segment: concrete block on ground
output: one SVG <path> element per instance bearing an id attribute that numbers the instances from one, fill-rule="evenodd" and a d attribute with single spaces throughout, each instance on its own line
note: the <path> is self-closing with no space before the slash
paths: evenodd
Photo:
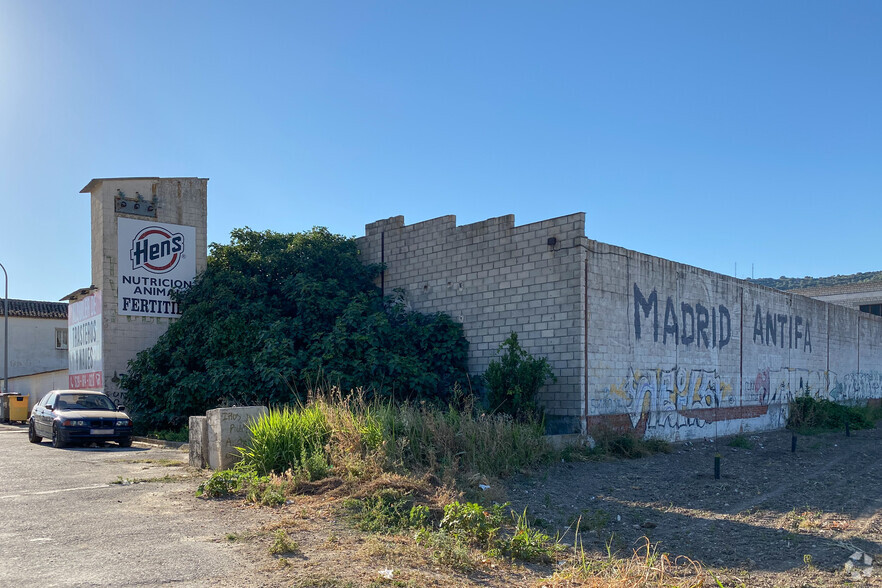
<path id="1" fill-rule="evenodd" d="M 267 413 L 267 408 L 262 406 L 220 408 L 206 411 L 208 448 L 207 459 L 209 467 L 215 470 L 221 470 L 230 468 L 241 459 L 237 448 L 246 445 L 250 438 L 249 423 L 257 420 L 263 415 Z"/>
<path id="2" fill-rule="evenodd" d="M 208 421 L 206 416 L 191 416 L 189 419 L 189 463 L 191 467 L 203 468 L 208 465 L 207 453 L 208 443 Z"/>

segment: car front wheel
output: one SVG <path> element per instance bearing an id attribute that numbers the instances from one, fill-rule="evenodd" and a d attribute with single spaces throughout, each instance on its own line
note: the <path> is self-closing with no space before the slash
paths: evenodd
<path id="1" fill-rule="evenodd" d="M 66 446 L 66 443 L 64 439 L 57 423 L 53 424 L 52 439 L 52 443 L 53 447 L 58 448 L 62 448 Z"/>
<path id="2" fill-rule="evenodd" d="M 118 445 L 121 447 L 131 447 L 132 443 L 132 438 L 130 437 L 126 437 L 124 438 L 120 438 L 118 441 Z"/>
<path id="3" fill-rule="evenodd" d="M 41 443 L 43 438 L 37 435 L 35 429 L 34 421 L 30 419 L 28 430 L 28 438 L 31 443 Z"/>

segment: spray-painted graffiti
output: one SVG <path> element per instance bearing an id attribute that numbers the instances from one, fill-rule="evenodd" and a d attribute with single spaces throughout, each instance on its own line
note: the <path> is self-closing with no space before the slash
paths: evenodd
<path id="1" fill-rule="evenodd" d="M 729 309 L 724 305 L 715 306 L 710 304 L 706 306 L 699 301 L 691 302 L 681 302 L 678 309 L 672 297 L 668 296 L 665 303 L 664 320 L 662 324 L 662 344 L 667 344 L 670 338 L 675 345 L 688 346 L 694 344 L 699 348 L 723 348 L 731 341 L 731 319 Z M 647 298 L 635 282 L 633 287 L 634 307 L 634 333 L 637 340 L 642 340 L 642 321 L 652 319 L 652 334 L 654 343 L 659 341 L 659 296 L 654 288 Z"/>
<path id="2" fill-rule="evenodd" d="M 810 321 L 798 315 L 772 313 L 767 311 L 764 316 L 761 306 L 757 304 L 755 312 L 753 336 L 753 342 L 768 345 L 791 349 L 800 349 L 805 352 L 812 352 Z"/>
<path id="3" fill-rule="evenodd" d="M 126 405 L 126 396 L 125 391 L 116 386 L 105 386 L 105 394 L 111 398 L 116 405 Z"/>
<path id="4" fill-rule="evenodd" d="M 744 399 L 747 403 L 757 403 L 762 405 L 779 404 L 786 404 L 797 396 L 805 396 L 826 397 L 829 377 L 836 378 L 834 373 L 821 370 L 812 370 L 792 368 L 785 368 L 774 370 L 766 368 L 758 372 L 753 382 L 747 382 Z"/>
<path id="5" fill-rule="evenodd" d="M 829 394 L 829 399 L 838 402 L 850 402 L 882 397 L 882 372 L 872 371 L 863 371 L 861 372 L 854 372 L 844 375 L 841 380 L 831 378 L 831 384 Z"/>
<path id="6" fill-rule="evenodd" d="M 714 420 L 711 414 L 717 409 L 732 406 L 735 402 L 731 387 L 722 380 L 715 370 L 675 368 L 668 370 L 659 369 L 645 372 L 630 370 L 622 388 L 612 388 L 610 392 L 620 397 L 629 416 L 632 427 L 636 428 L 643 422 L 646 429 L 694 427 L 703 427 Z"/>

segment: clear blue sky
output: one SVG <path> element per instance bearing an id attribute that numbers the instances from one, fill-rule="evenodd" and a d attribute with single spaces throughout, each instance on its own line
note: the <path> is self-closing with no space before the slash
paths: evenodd
<path id="1" fill-rule="evenodd" d="M 365 223 L 403 213 L 408 224 L 453 213 L 461 224 L 514 213 L 517 225 L 584 210 L 591 238 L 724 273 L 761 277 L 824 275 L 882 270 L 879 252 L 882 197 L 882 3 L 874 1 L 592 2 L 410 2 L 210 2 L 59 0 L 0 0 L 0 260 L 10 273 L 10 297 L 53 300 L 90 283 L 89 197 L 77 192 L 93 177 L 194 176 L 209 177 L 209 242 L 228 242 L 230 229 L 243 226 L 287 232 L 323 225 L 340 234 L 360 236 Z"/>

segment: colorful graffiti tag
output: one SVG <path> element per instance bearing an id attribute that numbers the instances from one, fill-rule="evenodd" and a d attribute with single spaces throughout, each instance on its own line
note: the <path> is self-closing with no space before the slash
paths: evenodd
<path id="1" fill-rule="evenodd" d="M 713 420 L 711 412 L 719 408 L 734 405 L 735 399 L 731 393 L 732 388 L 713 370 L 674 368 L 669 370 L 637 371 L 631 368 L 622 388 L 610 390 L 620 397 L 629 416 L 632 427 L 636 428 L 644 420 L 646 429 L 666 428 L 701 427 Z"/>
<path id="2" fill-rule="evenodd" d="M 882 372 L 872 371 L 864 371 L 862 372 L 854 372 L 844 375 L 841 381 L 836 381 L 830 386 L 829 399 L 838 402 L 846 402 L 863 401 L 872 398 L 878 398 L 882 397 Z M 831 378 L 831 382 L 835 381 Z"/>

